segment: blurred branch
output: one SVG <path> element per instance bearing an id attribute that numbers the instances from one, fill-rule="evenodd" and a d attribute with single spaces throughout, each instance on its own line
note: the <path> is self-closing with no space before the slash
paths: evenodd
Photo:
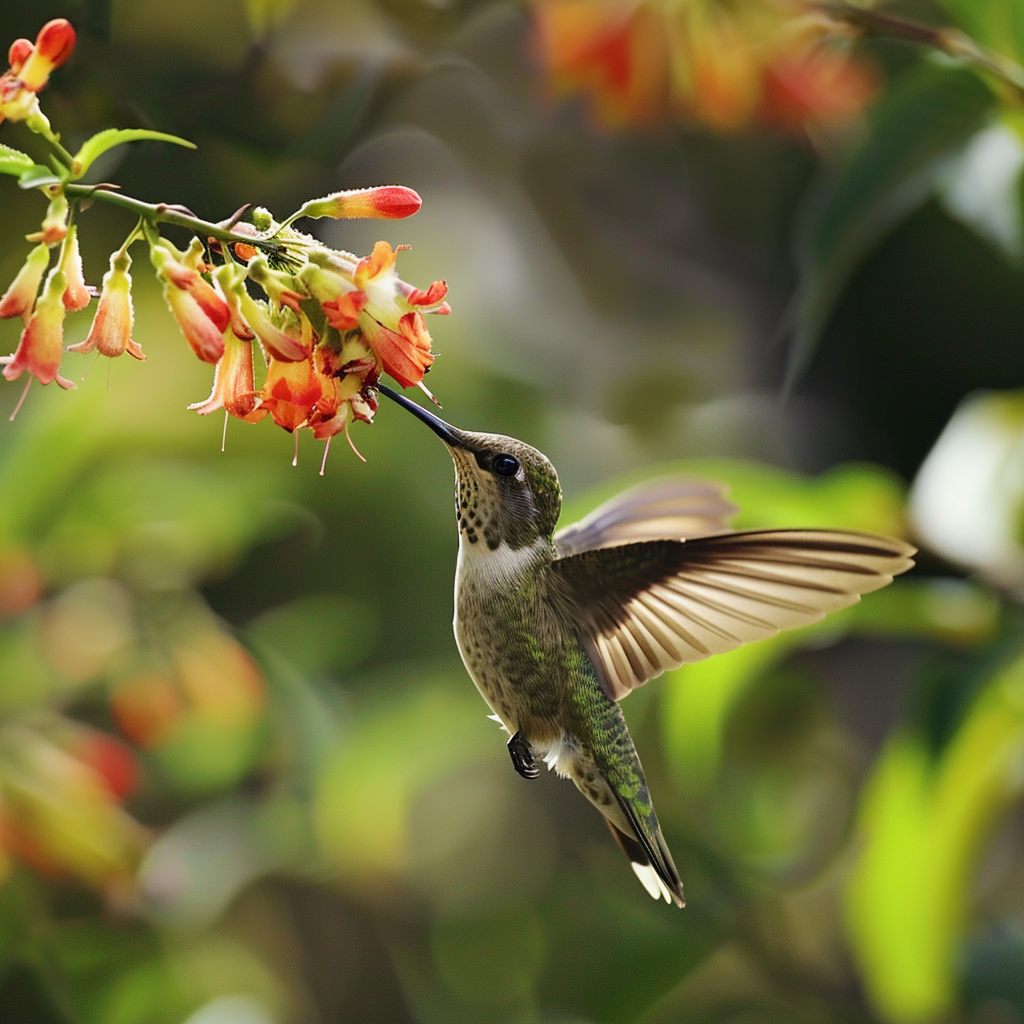
<path id="1" fill-rule="evenodd" d="M 907 41 L 931 48 L 956 59 L 962 60 L 992 75 L 1013 89 L 1020 100 L 1024 100 L 1024 68 L 1008 58 L 985 48 L 959 29 L 932 26 L 850 3 L 845 0 L 822 0 L 817 6 L 820 11 L 839 22 L 843 22 L 863 35 Z"/>

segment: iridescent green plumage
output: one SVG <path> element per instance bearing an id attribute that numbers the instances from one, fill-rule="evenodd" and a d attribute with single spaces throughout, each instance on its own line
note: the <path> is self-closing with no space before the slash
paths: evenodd
<path id="1" fill-rule="evenodd" d="M 479 691 L 511 736 L 508 746 L 516 770 L 527 779 L 537 776 L 536 756 L 573 783 L 601 811 L 648 893 L 684 906 L 683 887 L 663 837 L 640 763 L 617 700 L 660 672 L 817 619 L 888 583 L 911 565 L 912 548 L 898 540 L 848 532 L 816 530 L 731 532 L 725 520 L 735 511 L 716 484 L 679 478 L 653 482 L 613 499 L 579 523 L 555 532 L 562 499 L 556 471 L 543 454 L 513 437 L 460 431 L 386 388 L 380 389 L 427 423 L 447 445 L 456 467 L 456 511 L 460 536 L 456 583 L 454 632 L 464 663 Z"/>

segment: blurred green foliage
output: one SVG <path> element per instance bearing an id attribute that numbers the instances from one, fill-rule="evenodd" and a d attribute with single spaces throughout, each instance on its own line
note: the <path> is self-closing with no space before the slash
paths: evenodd
<path id="1" fill-rule="evenodd" d="M 455 544 L 448 459 L 429 433 L 389 408 L 356 436 L 366 466 L 337 446 L 321 479 L 318 448 L 303 435 L 293 470 L 291 440 L 263 425 L 219 424 L 184 411 L 209 392 L 209 369 L 190 359 L 153 283 L 136 281 L 137 328 L 147 363 L 92 367 L 87 356 L 65 357 L 78 392 L 36 388 L 0 441 L 0 1019 L 48 1024 L 326 1024 L 338 1021 L 457 1022 L 1013 1024 L 1024 1020 L 1024 647 L 1019 414 L 980 432 L 965 394 L 1021 384 L 1024 273 L 984 226 L 1018 214 L 1020 186 L 985 193 L 965 157 L 986 131 L 1019 132 L 1019 114 L 1000 84 L 901 42 L 862 43 L 886 82 L 861 130 L 818 147 L 761 130 L 717 137 L 704 129 L 597 130 L 574 105 L 541 100 L 526 9 L 489 2 L 274 0 L 168 4 L 24 1 L 4 8 L 5 39 L 31 35 L 50 16 L 74 18 L 81 42 L 46 94 L 53 123 L 71 145 L 111 125 L 182 134 L 200 145 L 196 153 L 148 143 L 103 154 L 91 172 L 146 200 L 180 202 L 214 220 L 251 201 L 282 212 L 334 189 L 397 181 L 421 191 L 425 208 L 410 222 L 324 226 L 325 240 L 363 254 L 378 237 L 416 247 L 404 256 L 410 280 L 448 279 L 454 314 L 434 332 L 439 358 L 429 382 L 455 424 L 518 435 L 549 453 L 562 474 L 568 522 L 636 480 L 675 471 L 725 481 L 743 526 L 837 526 L 922 538 L 921 569 L 826 622 L 670 673 L 624 703 L 690 903 L 681 913 L 647 899 L 589 807 L 553 775 L 528 785 L 510 770 L 500 734 L 460 666 L 449 629 Z M 897 13 L 956 24 L 1016 60 L 1024 11 L 1016 0 L 897 6 Z M 42 211 L 37 195 L 7 190 L 0 278 L 13 278 Z M 132 224 L 95 206 L 80 217 L 87 278 L 95 282 Z M 946 424 L 932 459 L 938 486 L 909 483 Z M 948 543 L 948 536 L 990 538 L 994 559 Z M 957 180 L 982 200 L 969 217 L 951 197 Z M 1019 413 L 1019 393 L 971 401 Z M 0 339 L 13 351 L 20 325 L 3 322 Z M 84 337 L 88 321 L 70 318 L 67 342 Z M 17 387 L 0 389 L 0 410 L 13 410 Z M 789 347 L 770 344 L 780 321 L 790 329 Z"/>

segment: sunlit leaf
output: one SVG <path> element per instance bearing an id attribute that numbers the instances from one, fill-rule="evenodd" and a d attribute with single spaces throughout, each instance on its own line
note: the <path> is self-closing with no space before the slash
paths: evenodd
<path id="1" fill-rule="evenodd" d="M 945 161 L 977 130 L 995 102 L 992 92 L 974 72 L 945 64 L 927 60 L 901 78 L 885 93 L 871 114 L 865 139 L 805 209 L 796 242 L 799 280 L 786 325 L 791 332 L 785 384 L 791 388 L 809 364 L 832 309 L 859 263 L 888 231 L 927 199 L 944 169 Z"/>
<path id="2" fill-rule="evenodd" d="M 979 855 L 995 823 L 1024 791 L 1024 658 L 1018 658 L 996 674 L 975 701 L 963 722 L 936 758 L 925 737 L 915 732 L 903 732 L 891 740 L 874 770 L 863 797 L 858 829 L 860 854 L 847 888 L 846 910 L 849 933 L 870 998 L 882 1018 L 895 1024 L 915 1024 L 940 1018 L 951 1011 L 957 1002 L 956 961 L 970 905 L 971 885 Z"/>
<path id="3" fill-rule="evenodd" d="M 165 133 L 146 129 L 107 129 L 90 137 L 80 148 L 74 157 L 74 179 L 81 178 L 97 158 L 110 149 L 120 145 L 136 141 L 155 141 L 168 142 L 195 150 L 195 144 L 182 138 Z"/>

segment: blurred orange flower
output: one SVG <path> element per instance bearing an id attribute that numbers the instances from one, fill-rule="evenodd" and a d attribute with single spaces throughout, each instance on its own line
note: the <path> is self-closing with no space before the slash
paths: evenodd
<path id="1" fill-rule="evenodd" d="M 840 123 L 856 115 L 875 94 L 875 76 L 865 64 L 833 44 L 831 23 L 802 0 L 739 0 L 731 4 L 707 0 L 534 0 L 537 49 L 554 94 L 583 94 L 598 122 L 610 127 L 676 118 L 703 124 L 717 131 L 735 131 L 758 121 L 797 131 Z"/>

